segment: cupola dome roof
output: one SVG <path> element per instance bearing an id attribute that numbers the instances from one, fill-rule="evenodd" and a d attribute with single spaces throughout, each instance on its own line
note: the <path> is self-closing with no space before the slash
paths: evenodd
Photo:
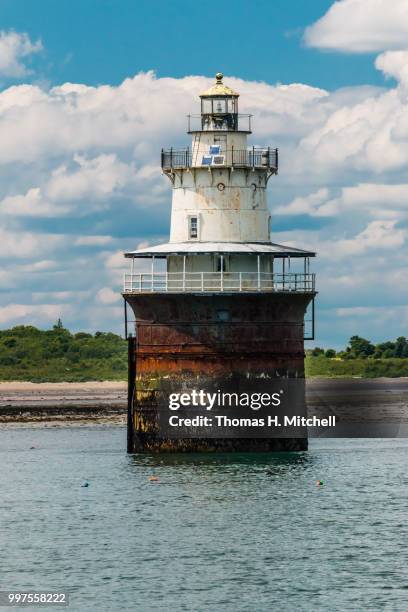
<path id="1" fill-rule="evenodd" d="M 200 97 L 227 96 L 231 96 L 238 97 L 239 94 L 223 83 L 223 74 L 219 72 L 216 75 L 216 83 L 207 90 L 200 95 Z"/>

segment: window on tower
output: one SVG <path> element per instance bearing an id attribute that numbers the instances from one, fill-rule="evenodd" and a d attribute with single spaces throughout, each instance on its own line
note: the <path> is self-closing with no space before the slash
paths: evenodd
<path id="1" fill-rule="evenodd" d="M 196 217 L 190 217 L 189 220 L 189 238 L 192 239 L 197 239 L 198 237 L 198 218 Z"/>

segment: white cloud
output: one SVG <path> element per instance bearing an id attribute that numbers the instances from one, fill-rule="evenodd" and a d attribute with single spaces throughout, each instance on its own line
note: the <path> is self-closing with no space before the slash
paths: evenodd
<path id="1" fill-rule="evenodd" d="M 306 214 L 317 217 L 335 217 L 345 212 L 350 215 L 357 215 L 362 212 L 371 216 L 401 220 L 408 215 L 408 184 L 359 183 L 357 185 L 342 187 L 340 195 L 336 197 L 326 188 L 322 188 L 305 196 L 297 197 L 288 204 L 280 206 L 274 210 L 278 214 L 293 215 Z"/>
<path id="2" fill-rule="evenodd" d="M 323 17 L 305 30 L 305 41 L 308 46 L 324 49 L 351 52 L 372 52 L 393 49 L 406 48 L 408 39 L 408 4 L 405 0 L 355 0 L 341 0 L 335 2 Z"/>
<path id="3" fill-rule="evenodd" d="M 12 31 L 7 32 L 3 30 L 0 33 L 0 75 L 7 77 L 20 78 L 25 76 L 30 72 L 25 65 L 23 60 L 36 53 L 40 52 L 43 48 L 40 39 L 33 43 L 27 33 L 20 33 Z"/>
<path id="4" fill-rule="evenodd" d="M 0 257 L 10 261 L 10 258 L 20 258 L 25 259 L 33 257 L 36 259 L 42 259 L 43 255 L 54 251 L 55 248 L 64 243 L 65 240 L 63 236 L 22 231 L 16 232 L 4 230 L 0 228 Z"/>
<path id="5" fill-rule="evenodd" d="M 5 197 L 0 203 L 0 212 L 7 215 L 26 216 L 37 216 L 42 217 L 57 216 L 67 214 L 70 210 L 68 206 L 58 205 L 57 206 L 53 203 L 44 199 L 40 188 L 36 187 L 32 187 L 24 194 Z"/>
<path id="6" fill-rule="evenodd" d="M 323 204 L 327 202 L 329 195 L 329 189 L 322 187 L 322 188 L 305 196 L 301 196 L 297 197 L 287 205 L 278 206 L 274 211 L 276 214 L 295 215 L 303 214 L 318 215 L 319 212 Z"/>
<path id="7" fill-rule="evenodd" d="M 349 239 L 341 239 L 336 241 L 330 240 L 323 246 L 324 256 L 332 258 L 348 256 L 361 255 L 371 250 L 384 250 L 393 249 L 403 246 L 407 236 L 407 230 L 395 228 L 396 222 L 392 220 L 376 220 L 370 222 L 364 230 Z"/>
<path id="8" fill-rule="evenodd" d="M 122 297 L 119 293 L 112 291 L 112 289 L 108 287 L 103 287 L 105 288 L 100 289 L 97 294 L 97 297 L 100 302 L 104 304 L 112 304 L 117 302 L 122 299 Z"/>
<path id="9" fill-rule="evenodd" d="M 80 155 L 74 155 L 75 167 L 71 170 L 64 165 L 55 169 L 45 188 L 45 196 L 54 201 L 61 202 L 80 200 L 87 198 L 92 201 L 112 197 L 116 191 L 131 181 L 135 172 L 134 168 L 118 160 L 117 156 L 113 154 L 106 154 L 90 159 Z"/>
<path id="10" fill-rule="evenodd" d="M 54 322 L 60 317 L 70 312 L 70 306 L 61 304 L 38 304 L 34 305 L 26 304 L 21 304 L 15 303 L 0 308 L 0 324 L 10 326 L 22 324 L 36 325 L 49 324 Z"/>
<path id="11" fill-rule="evenodd" d="M 393 77 L 400 83 L 400 89 L 406 90 L 408 83 L 408 50 L 400 50 L 398 51 L 388 51 L 379 55 L 376 59 L 375 66 L 385 74 L 386 76 Z M 408 39 L 406 45 L 408 47 Z"/>
<path id="12" fill-rule="evenodd" d="M 122 269 L 126 267 L 127 266 L 127 262 L 125 258 L 124 257 L 124 252 L 122 251 L 117 251 L 117 252 L 110 254 L 107 258 L 105 262 L 105 267 L 109 269 Z"/>
<path id="13" fill-rule="evenodd" d="M 118 298 L 123 272 L 131 267 L 122 252 L 168 238 L 163 220 L 171 205 L 171 184 L 160 173 L 160 147 L 187 145 L 184 114 L 198 110 L 197 94 L 212 81 L 201 77 L 156 79 L 152 73 L 135 75 L 116 87 L 67 84 L 45 91 L 35 86 L 23 85 L 0 92 L 0 223 L 0 254 L 3 258 L 2 287 L 10 286 L 4 296 L 12 305 L 25 302 L 29 291 L 35 294 L 36 306 L 61 300 L 61 295 L 70 293 L 71 321 L 80 327 L 120 329 L 122 316 Z M 390 308 L 408 298 L 403 279 L 408 269 L 408 256 L 404 256 L 407 234 L 401 222 L 407 218 L 408 110 L 403 62 L 400 55 L 383 55 L 376 65 L 387 75 L 396 75 L 399 83 L 386 88 L 356 87 L 330 92 L 302 84 L 276 85 L 225 78 L 226 82 L 240 92 L 240 111 L 254 113 L 252 143 L 280 146 L 280 173 L 269 181 L 269 198 L 273 221 L 275 215 L 292 215 L 290 227 L 297 227 L 297 215 L 308 216 L 313 230 L 288 229 L 284 234 L 272 233 L 272 240 L 318 251 L 319 308 L 333 301 L 339 306 L 368 307 L 377 296 L 379 274 L 386 289 Z M 135 270 L 145 270 L 146 261 L 135 262 Z"/>
<path id="14" fill-rule="evenodd" d="M 93 235 L 95 236 L 80 236 L 75 239 L 74 244 L 77 246 L 101 246 L 109 244 L 113 240 L 111 236 Z"/>

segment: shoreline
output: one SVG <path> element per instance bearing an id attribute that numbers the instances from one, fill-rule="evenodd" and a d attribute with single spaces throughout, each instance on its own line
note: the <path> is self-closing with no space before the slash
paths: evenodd
<path id="1" fill-rule="evenodd" d="M 127 382 L 110 381 L 71 383 L 37 383 L 17 381 L 11 382 L 0 382 L 0 428 L 9 427 L 42 426 L 47 427 L 105 425 L 125 425 L 127 416 Z M 391 410 L 393 418 L 407 419 L 408 403 L 408 377 L 367 379 L 357 378 L 322 378 L 306 378 L 306 398 L 309 410 L 313 413 L 315 408 L 329 403 L 334 407 L 339 406 L 346 407 L 352 412 L 374 407 Z"/>
<path id="2" fill-rule="evenodd" d="M 73 425 L 126 425 L 127 407 L 127 382 L 108 381 L 77 383 L 36 383 L 19 381 L 9 382 L 0 382 L 0 427 L 11 426 L 45 426 L 49 427 Z"/>

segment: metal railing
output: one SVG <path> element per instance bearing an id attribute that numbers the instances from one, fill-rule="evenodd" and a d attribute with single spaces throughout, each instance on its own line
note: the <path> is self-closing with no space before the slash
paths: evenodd
<path id="1" fill-rule="evenodd" d="M 211 156 L 201 153 L 195 156 L 194 165 L 190 148 L 180 149 L 170 149 L 161 151 L 161 168 L 168 171 L 180 168 L 224 166 L 228 167 L 265 168 L 276 170 L 278 169 L 278 149 L 254 147 L 246 149 L 233 149 L 221 150 L 220 154 Z"/>
<path id="2" fill-rule="evenodd" d="M 235 272 L 186 272 L 174 273 L 165 272 L 161 273 L 124 273 L 124 293 L 144 293 L 155 292 L 159 293 L 184 292 L 188 293 L 205 292 L 254 292 L 258 291 L 265 292 L 315 292 L 315 273 L 291 273 Z"/>

